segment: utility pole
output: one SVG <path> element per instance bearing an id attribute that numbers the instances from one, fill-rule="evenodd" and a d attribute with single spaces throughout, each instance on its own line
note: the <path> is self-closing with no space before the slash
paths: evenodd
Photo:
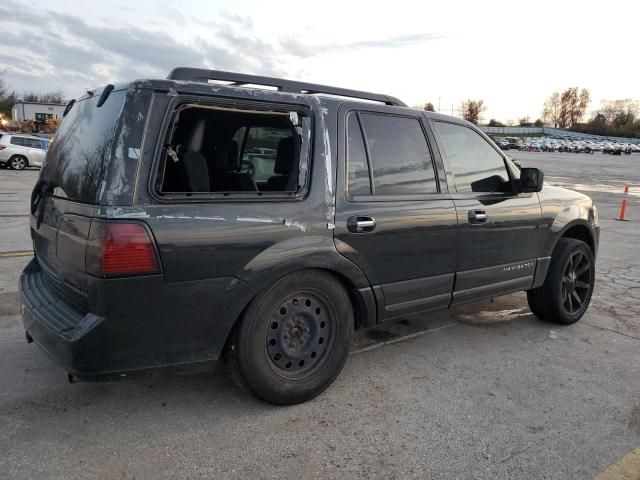
<path id="1" fill-rule="evenodd" d="M 442 112 L 441 111 L 441 98 L 443 97 L 438 97 L 438 113 Z"/>

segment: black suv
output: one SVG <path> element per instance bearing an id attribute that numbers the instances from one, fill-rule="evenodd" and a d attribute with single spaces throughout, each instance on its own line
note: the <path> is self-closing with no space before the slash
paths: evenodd
<path id="1" fill-rule="evenodd" d="M 543 185 L 542 171 L 517 167 L 476 126 L 454 117 L 409 108 L 390 96 L 278 79 L 179 67 L 164 80 L 142 80 L 92 91 L 68 106 L 31 198 L 31 227 L 35 256 L 20 278 L 27 341 L 34 340 L 69 372 L 70 379 L 110 378 L 164 366 L 207 366 L 223 355 L 235 377 L 259 397 L 278 404 L 301 402 L 316 396 L 336 378 L 346 360 L 354 329 L 422 312 L 517 291 L 527 291 L 532 312 L 544 320 L 565 324 L 576 322 L 586 311 L 593 290 L 599 229 L 596 209 L 587 195 Z"/>

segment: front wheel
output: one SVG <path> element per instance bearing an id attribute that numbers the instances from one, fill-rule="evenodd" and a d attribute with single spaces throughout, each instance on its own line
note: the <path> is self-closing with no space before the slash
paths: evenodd
<path id="1" fill-rule="evenodd" d="M 595 279 L 595 267 L 593 253 L 585 242 L 574 239 L 563 238 L 558 241 L 553 253 L 549 270 L 544 283 L 541 287 L 529 290 L 526 295 L 532 312 L 539 318 L 549 322 L 563 324 L 571 324 L 576 322 L 583 316 L 587 309 L 592 295 Z"/>
<path id="2" fill-rule="evenodd" d="M 28 164 L 26 157 L 25 157 L 21 155 L 17 155 L 11 158 L 9 163 L 11 168 L 15 170 L 22 170 L 26 168 Z"/>
<path id="3" fill-rule="evenodd" d="M 338 280 L 328 273 L 318 270 L 305 270 L 288 275 L 260 294 L 249 306 L 231 336 L 227 349 L 226 356 L 232 375 L 237 382 L 265 401 L 276 404 L 295 404 L 311 399 L 326 389 L 338 375 L 345 364 L 354 331 L 353 309 L 348 294 Z"/>

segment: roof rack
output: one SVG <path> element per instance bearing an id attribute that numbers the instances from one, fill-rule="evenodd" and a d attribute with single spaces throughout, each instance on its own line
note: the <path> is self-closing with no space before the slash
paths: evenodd
<path id="1" fill-rule="evenodd" d="M 309 83 L 300 82 L 270 77 L 203 69 L 184 67 L 177 67 L 172 70 L 167 78 L 171 80 L 176 80 L 206 83 L 210 80 L 230 82 L 230 86 L 259 85 L 276 87 L 278 91 L 303 94 L 324 94 L 363 99 L 380 102 L 389 105 L 407 107 L 405 103 L 394 97 L 386 95 Z"/>

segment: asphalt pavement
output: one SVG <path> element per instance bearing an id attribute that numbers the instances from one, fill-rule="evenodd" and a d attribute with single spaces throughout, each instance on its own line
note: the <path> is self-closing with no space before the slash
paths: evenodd
<path id="1" fill-rule="evenodd" d="M 64 371 L 52 363 L 36 346 L 26 343 L 15 304 L 16 276 L 29 258 L 28 197 L 37 172 L 0 171 L 0 420 L 0 478 L 313 478 L 556 479 L 591 479 L 640 444 L 640 155 L 613 157 L 605 154 L 510 153 L 525 165 L 543 168 L 546 182 L 576 188 L 592 196 L 598 204 L 602 229 L 596 288 L 590 310 L 580 322 L 567 328 L 543 323 L 530 314 L 523 293 L 415 317 L 358 332 L 347 365 L 338 380 L 324 394 L 305 404 L 288 407 L 273 407 L 236 388 L 221 365 L 214 372 L 186 375 L 166 373 L 114 382 L 68 384 Z M 627 222 L 616 221 L 625 182 L 631 185 Z"/>

